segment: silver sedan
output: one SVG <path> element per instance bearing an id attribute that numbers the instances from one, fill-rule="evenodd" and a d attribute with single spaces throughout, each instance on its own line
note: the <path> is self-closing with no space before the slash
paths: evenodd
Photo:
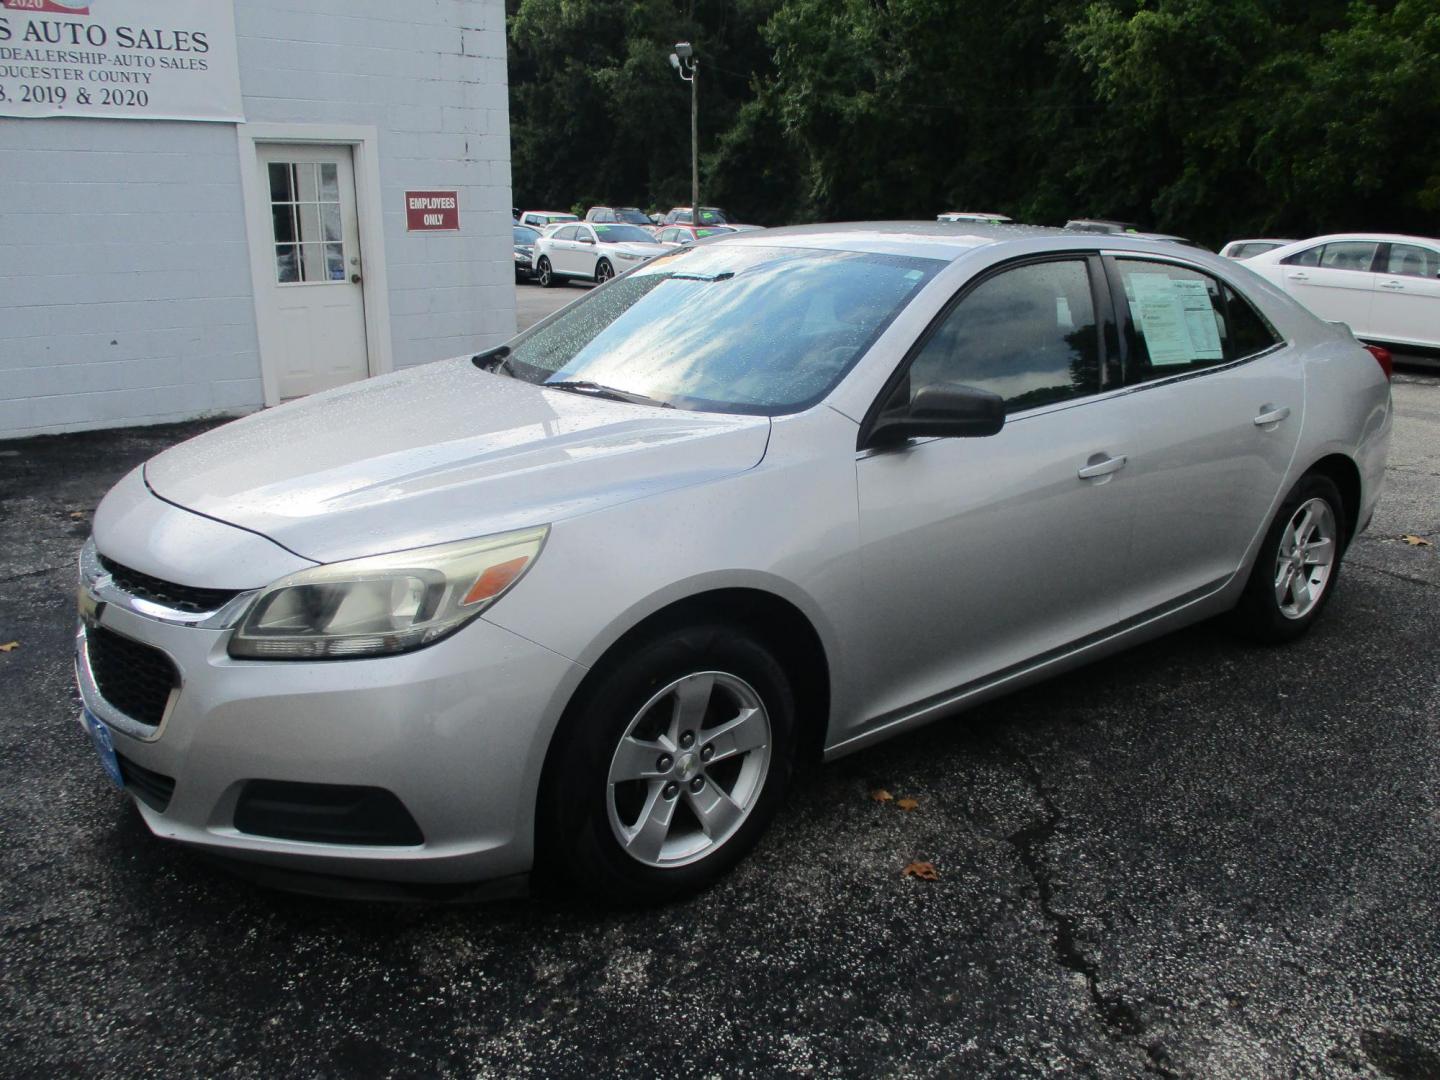
<path id="1" fill-rule="evenodd" d="M 1392 424 L 1386 361 L 1235 262 L 1163 242 L 1011 226 L 906 223 L 795 228 L 737 235 L 665 255 L 600 287 L 500 348 L 343 387 L 233 423 L 166 451 L 123 479 L 102 503 L 82 559 L 77 664 L 85 729 L 154 834 L 311 882 L 488 883 L 488 891 L 518 891 L 537 873 L 621 902 L 652 902 L 704 886 L 743 856 L 779 810 L 794 765 L 810 755 L 834 758 L 1183 625 L 1222 614 L 1248 636 L 1281 644 L 1301 637 L 1334 594 L 1345 548 L 1375 508 Z"/>

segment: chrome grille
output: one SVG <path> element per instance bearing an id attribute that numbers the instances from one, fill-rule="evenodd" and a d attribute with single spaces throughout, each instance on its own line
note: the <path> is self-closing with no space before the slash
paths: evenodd
<path id="1" fill-rule="evenodd" d="M 99 563 L 111 576 L 116 587 L 133 596 L 180 612 L 200 614 L 216 611 L 239 593 L 234 590 L 209 589 L 182 585 L 162 580 L 117 563 L 103 555 L 98 555 Z"/>

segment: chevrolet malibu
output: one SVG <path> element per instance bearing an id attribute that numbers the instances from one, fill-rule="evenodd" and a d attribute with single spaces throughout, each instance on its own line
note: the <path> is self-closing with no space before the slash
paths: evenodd
<path id="1" fill-rule="evenodd" d="M 275 881 L 349 888 L 487 883 L 479 892 L 514 892 L 533 879 L 569 882 L 613 902 L 650 902 L 702 888 L 744 856 L 777 813 L 797 763 L 841 756 L 1077 665 L 1213 615 L 1268 643 L 1298 640 L 1334 595 L 1344 551 L 1376 506 L 1392 422 L 1385 360 L 1235 262 L 1161 241 L 1011 226 L 905 223 L 806 227 L 744 234 L 670 253 L 613 280 L 499 348 L 351 385 L 238 421 L 165 451 L 122 479 L 101 504 L 82 556 L 77 668 L 85 725 L 106 768 L 156 835 L 265 868 Z"/>

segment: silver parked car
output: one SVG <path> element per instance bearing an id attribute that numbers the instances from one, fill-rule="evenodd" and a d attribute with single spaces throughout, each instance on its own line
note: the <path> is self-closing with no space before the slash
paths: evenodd
<path id="1" fill-rule="evenodd" d="M 500 348 L 343 387 L 230 424 L 166 451 L 125 477 L 103 501 L 82 558 L 77 667 L 86 729 L 155 835 L 287 872 L 406 883 L 490 882 L 495 891 L 520 888 L 532 871 L 579 882 L 592 895 L 642 903 L 700 888 L 740 859 L 778 811 L 794 766 L 808 756 L 838 757 L 1036 680 L 1204 618 L 1226 614 L 1247 634 L 1278 643 L 1299 637 L 1333 595 L 1344 551 L 1376 506 L 1392 422 L 1387 373 L 1344 328 L 1322 322 L 1238 263 L 1167 242 L 1010 226 L 908 223 L 771 229 L 674 251 L 607 283 Z"/>

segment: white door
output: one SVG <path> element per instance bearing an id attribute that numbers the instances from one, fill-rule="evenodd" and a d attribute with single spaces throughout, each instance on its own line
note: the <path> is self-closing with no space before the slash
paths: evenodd
<path id="1" fill-rule="evenodd" d="M 1334 241 L 1290 257 L 1280 266 L 1282 287 L 1323 320 L 1347 323 L 1357 336 L 1370 330 L 1373 300 L 1377 277 L 1371 270 L 1378 244 L 1371 241 Z"/>
<path id="2" fill-rule="evenodd" d="M 269 307 L 273 332 L 267 337 L 265 362 L 276 372 L 280 399 L 295 398 L 366 377 L 369 372 L 353 163 L 349 146 L 267 144 L 256 148 L 273 250 L 267 287 L 260 301 Z"/>
<path id="3" fill-rule="evenodd" d="M 1371 321 L 1371 332 L 1376 339 L 1402 344 L 1418 344 L 1440 348 L 1440 249 L 1412 244 L 1392 243 L 1382 258 Z"/>

